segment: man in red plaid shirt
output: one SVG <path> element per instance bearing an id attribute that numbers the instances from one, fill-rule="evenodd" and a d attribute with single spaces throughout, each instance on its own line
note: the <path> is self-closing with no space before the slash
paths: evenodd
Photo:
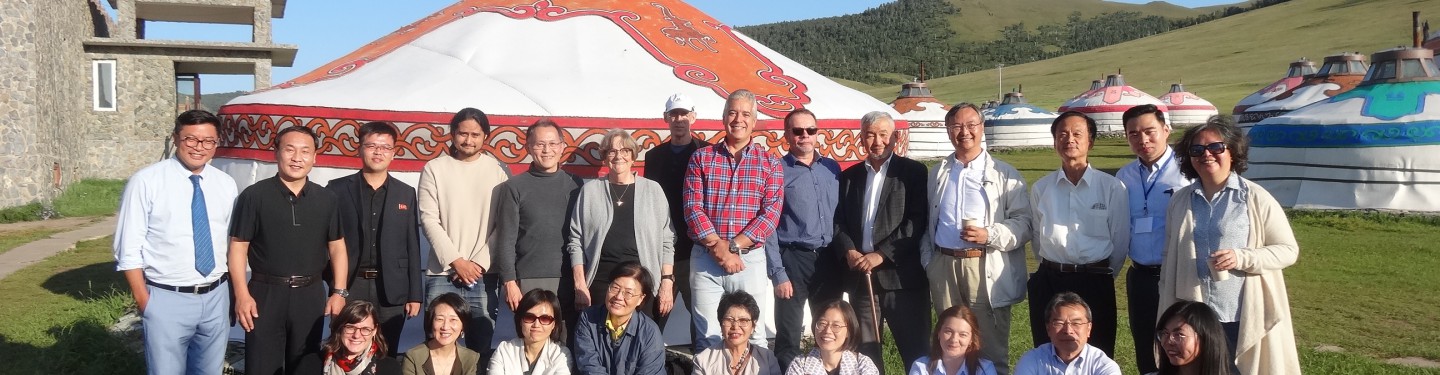
<path id="1" fill-rule="evenodd" d="M 697 150 L 690 160 L 683 191 L 685 219 L 690 228 L 688 234 L 696 243 L 692 250 L 692 292 L 695 305 L 692 312 L 696 332 L 703 332 L 704 336 L 693 338 L 696 350 L 715 346 L 721 342 L 719 320 L 717 314 L 719 300 L 725 292 L 744 291 L 752 295 L 766 295 L 771 288 L 766 269 L 766 255 L 762 241 L 774 232 L 782 209 L 783 187 L 782 163 L 762 147 L 751 143 L 751 136 L 756 124 L 756 97 L 750 91 L 743 89 L 730 93 L 721 118 L 727 132 L 724 142 Z M 756 329 L 751 339 L 754 344 L 766 346 L 766 329 Z M 774 300 L 766 298 L 760 302 L 761 318 L 770 316 Z"/>

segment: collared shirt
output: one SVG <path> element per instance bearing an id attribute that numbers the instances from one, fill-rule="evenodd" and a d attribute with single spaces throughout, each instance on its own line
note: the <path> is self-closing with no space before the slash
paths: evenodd
<path id="1" fill-rule="evenodd" d="M 782 208 L 784 178 L 780 160 L 754 144 L 748 144 L 740 150 L 740 157 L 737 161 L 724 142 L 695 151 L 685 178 L 684 193 L 685 220 L 690 226 L 688 235 L 694 240 L 698 241 L 712 234 L 718 235 L 722 240 L 729 240 L 742 233 L 753 240 L 757 246 L 774 233 Z"/>
<path id="2" fill-rule="evenodd" d="M 234 179 L 212 166 L 206 165 L 201 171 L 199 184 L 203 192 L 210 231 L 211 243 L 216 267 L 207 275 L 201 275 L 195 268 L 194 243 L 191 208 L 194 185 L 189 178 L 193 173 L 176 159 L 170 158 L 150 165 L 135 173 L 127 183 L 122 196 L 113 243 L 117 271 L 142 268 L 146 278 L 157 283 L 175 286 L 190 286 L 206 284 L 218 280 L 227 270 L 228 239 L 227 230 L 238 191 Z"/>
<path id="3" fill-rule="evenodd" d="M 1191 184 L 1179 171 L 1179 166 L 1172 150 L 1167 147 L 1162 156 L 1153 166 L 1147 167 L 1138 160 L 1131 162 L 1120 169 L 1116 175 L 1127 187 L 1132 237 L 1128 251 L 1128 255 L 1135 263 L 1152 266 L 1158 265 L 1162 262 L 1166 232 L 1166 210 L 1175 190 Z"/>
<path id="4" fill-rule="evenodd" d="M 1083 347 L 1079 356 L 1075 359 L 1068 363 L 1059 358 L 1054 349 L 1053 344 L 1047 343 L 1025 353 L 1015 367 L 1014 375 L 1121 375 L 1120 367 L 1102 351 L 1088 344 Z"/>
<path id="5" fill-rule="evenodd" d="M 952 166 L 944 178 L 948 179 L 947 186 L 952 187 L 946 190 L 939 204 L 940 210 L 934 234 L 935 245 L 950 249 L 982 248 L 984 246 L 962 239 L 963 220 L 969 218 L 985 220 L 988 200 L 984 193 L 983 184 L 985 167 L 989 162 L 989 153 L 983 151 L 967 165 L 962 164 L 953 153 L 949 158 Z"/>
<path id="6" fill-rule="evenodd" d="M 1031 191 L 1033 208 L 1032 220 L 1034 233 L 1033 245 L 1037 254 L 1047 261 L 1068 264 L 1088 264 L 1110 259 L 1113 268 L 1118 268 L 1123 262 L 1129 239 L 1129 214 L 1124 185 L 1116 178 L 1087 166 L 1078 184 L 1071 183 L 1062 170 L 1057 170 L 1037 181 Z"/>
<path id="7" fill-rule="evenodd" d="M 931 361 L 927 355 L 912 363 L 908 371 L 908 375 L 993 375 L 997 374 L 994 363 L 988 359 L 980 358 L 976 370 L 973 374 L 969 371 L 968 364 L 960 366 L 957 372 L 953 374 L 946 374 L 944 365 L 939 359 Z M 930 372 L 933 366 L 935 372 Z"/>
<path id="8" fill-rule="evenodd" d="M 834 372 L 843 375 L 879 375 L 879 369 L 869 357 L 853 351 L 842 351 L 840 362 Z M 800 375 L 817 375 L 830 374 L 826 370 L 818 348 L 813 348 L 806 355 L 794 358 L 785 373 Z"/>
<path id="9" fill-rule="evenodd" d="M 838 202 L 840 166 L 832 159 L 824 157 L 815 152 L 814 160 L 808 165 L 798 162 L 792 153 L 783 157 L 785 196 L 782 212 L 776 234 L 780 245 L 816 249 L 827 246 L 833 238 L 833 217 Z"/>
<path id="10" fill-rule="evenodd" d="M 1215 196 L 1213 200 L 1207 200 L 1201 187 L 1197 185 L 1192 196 L 1190 213 L 1194 221 L 1194 237 L 1196 252 L 1195 266 L 1200 279 L 1204 302 L 1218 313 L 1221 322 L 1238 322 L 1240 317 L 1241 291 L 1246 278 L 1233 276 L 1223 281 L 1215 279 L 1209 266 L 1210 255 L 1219 250 L 1244 248 L 1248 246 L 1251 226 L 1248 203 L 1248 193 L 1238 175 L 1232 174 L 1224 186 Z"/>
<path id="11" fill-rule="evenodd" d="M 382 183 L 378 189 L 372 187 L 363 177 L 359 181 L 365 204 L 360 205 L 361 224 L 360 243 L 360 253 L 358 257 L 358 267 L 376 268 L 379 264 L 377 259 L 378 255 L 379 234 L 378 230 L 381 224 L 387 192 L 387 185 Z"/>
<path id="12" fill-rule="evenodd" d="M 319 276 L 329 262 L 328 242 L 342 239 L 337 198 L 334 193 L 308 180 L 297 195 L 282 183 L 278 175 L 257 182 L 244 190 L 237 198 L 232 220 L 229 227 L 231 236 L 249 243 L 248 264 L 253 272 L 276 276 Z"/>
<path id="13" fill-rule="evenodd" d="M 869 253 L 874 251 L 874 226 L 880 198 L 890 162 L 894 157 L 892 153 L 877 170 L 866 159 L 860 162 L 865 166 L 867 174 L 866 187 L 864 198 L 863 236 L 859 250 L 863 253 Z"/>

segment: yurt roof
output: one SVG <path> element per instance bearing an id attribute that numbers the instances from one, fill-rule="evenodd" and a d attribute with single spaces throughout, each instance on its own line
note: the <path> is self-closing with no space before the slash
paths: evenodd
<path id="1" fill-rule="evenodd" d="M 1079 98 L 1075 102 L 1068 110 L 1090 113 L 1113 112 L 1122 112 L 1136 105 L 1151 104 L 1158 106 L 1164 112 L 1166 107 L 1156 98 L 1132 86 L 1126 84 L 1122 75 L 1117 73 L 1107 77 L 1105 86 L 1098 90 L 1090 92 Z"/>
<path id="2" fill-rule="evenodd" d="M 1170 91 L 1159 99 L 1169 110 L 1216 110 L 1216 107 L 1210 102 L 1193 93 L 1186 91 L 1182 83 L 1176 83 L 1171 85 Z"/>
<path id="3" fill-rule="evenodd" d="M 908 121 L 933 122 L 944 122 L 944 116 L 951 107 L 935 98 L 925 83 L 921 81 L 914 81 L 903 84 L 899 94 L 891 104 L 892 108 Z"/>
<path id="4" fill-rule="evenodd" d="M 985 116 L 986 126 L 1000 126 L 1016 124 L 1030 124 L 1038 122 L 1049 122 L 1054 120 L 1058 114 L 1030 104 L 1025 98 L 1022 92 L 1017 90 L 1006 94 L 1002 103 Z"/>

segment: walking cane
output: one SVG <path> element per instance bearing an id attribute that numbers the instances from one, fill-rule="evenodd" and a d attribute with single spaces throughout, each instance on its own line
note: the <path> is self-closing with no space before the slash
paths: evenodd
<path id="1" fill-rule="evenodd" d="M 874 332 L 877 344 L 883 342 L 880 332 L 880 317 L 878 313 L 878 305 L 872 279 L 872 273 L 868 271 L 865 273 L 867 286 L 872 312 L 872 319 L 874 327 Z"/>

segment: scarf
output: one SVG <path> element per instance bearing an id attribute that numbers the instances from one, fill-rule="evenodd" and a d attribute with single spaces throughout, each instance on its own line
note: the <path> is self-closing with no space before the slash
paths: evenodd
<path id="1" fill-rule="evenodd" d="M 359 375 L 369 366 L 372 359 L 370 353 L 374 353 L 378 351 L 378 344 L 373 343 L 370 348 L 356 357 L 356 359 L 350 359 L 337 357 L 334 352 L 327 352 L 325 355 L 325 361 L 326 365 L 325 372 L 326 375 Z"/>

